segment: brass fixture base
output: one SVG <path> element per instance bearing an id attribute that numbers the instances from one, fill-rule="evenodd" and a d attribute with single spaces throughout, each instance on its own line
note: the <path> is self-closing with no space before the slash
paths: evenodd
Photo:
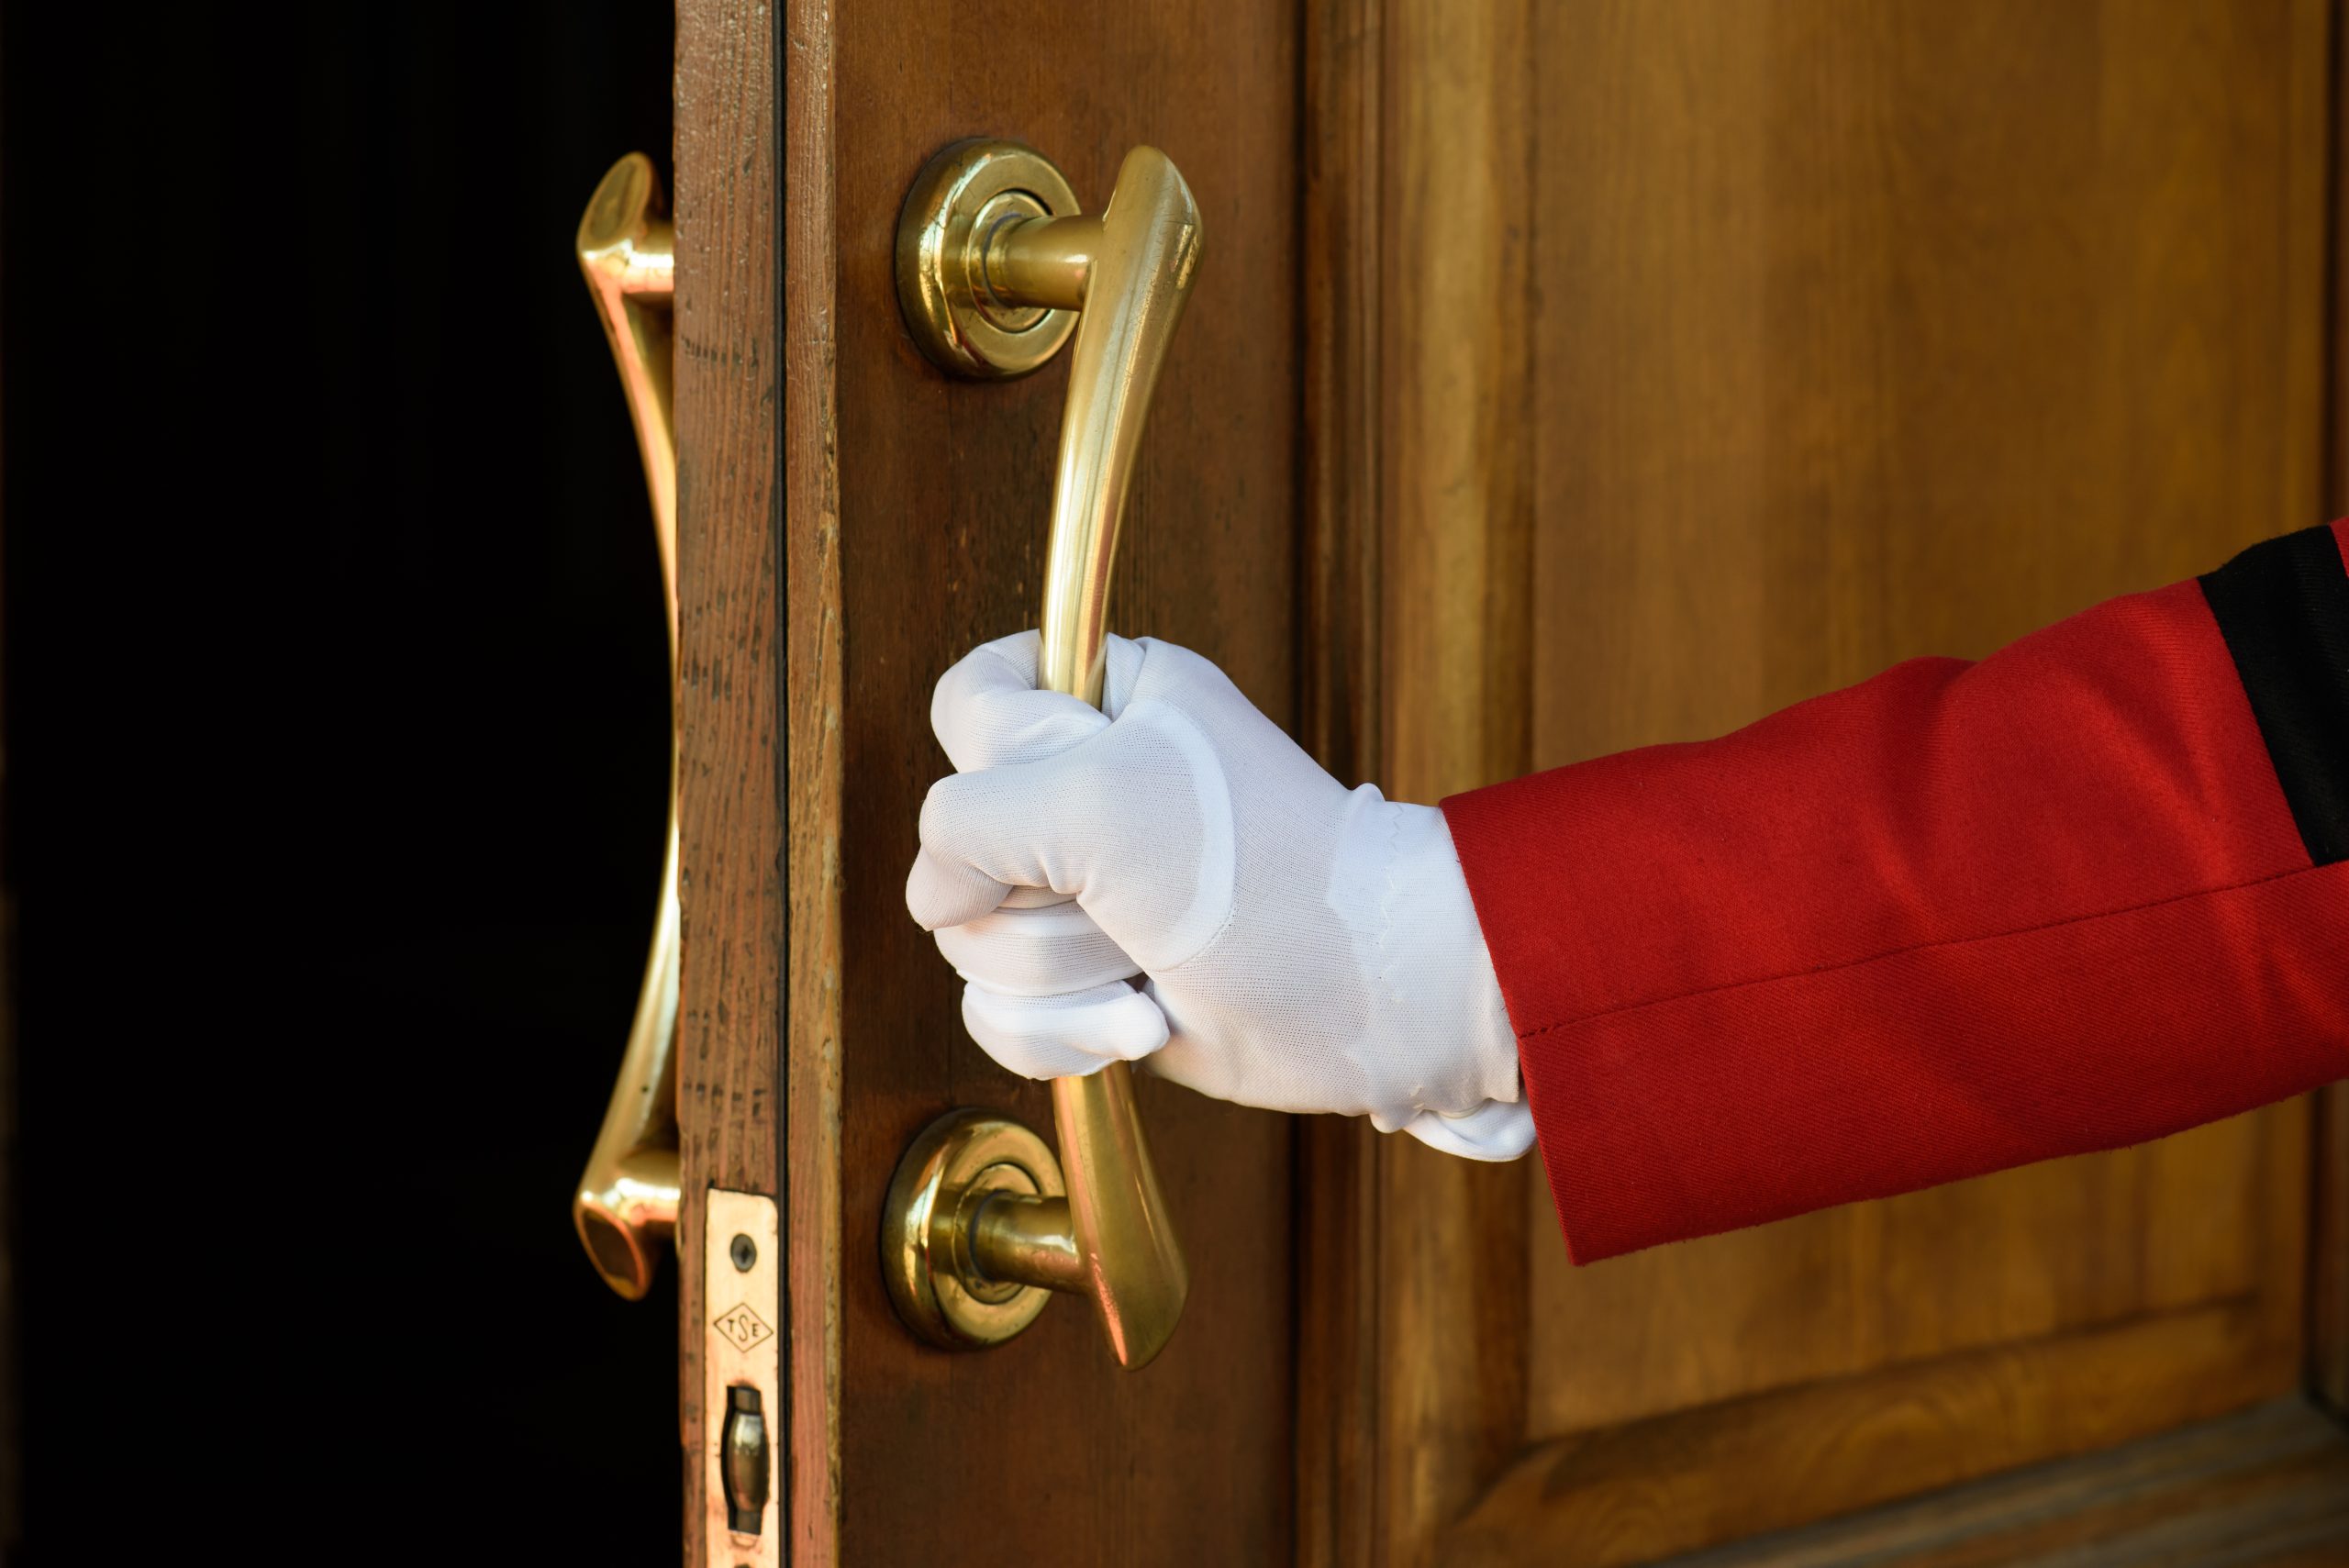
<path id="1" fill-rule="evenodd" d="M 1037 370 L 1065 344 L 1077 325 L 1077 312 L 1011 301 L 988 284 L 988 251 L 1007 229 L 1029 219 L 1074 217 L 1080 210 L 1074 193 L 1053 163 L 1029 147 L 1004 139 L 971 139 L 951 145 L 933 157 L 914 183 L 901 210 L 896 239 L 896 273 L 902 313 L 915 342 L 931 361 L 953 375 L 977 379 L 1013 379 Z"/>
<path id="2" fill-rule="evenodd" d="M 991 1242 L 1011 1227 L 981 1221 L 984 1209 L 992 1222 L 1005 1218 L 993 1210 L 1054 1211 L 1062 1229 L 1067 1227 L 1063 1172 L 1050 1147 L 1030 1129 L 1003 1115 L 965 1107 L 941 1116 L 911 1142 L 896 1171 L 884 1211 L 881 1247 L 887 1286 L 897 1315 L 919 1338 L 945 1349 L 992 1347 L 1016 1336 L 1034 1320 L 1052 1294 L 1048 1286 L 990 1276 L 974 1251 L 983 1229 Z"/>

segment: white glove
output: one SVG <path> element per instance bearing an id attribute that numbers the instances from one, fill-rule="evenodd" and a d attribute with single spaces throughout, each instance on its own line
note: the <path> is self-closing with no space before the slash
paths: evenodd
<path id="1" fill-rule="evenodd" d="M 1030 1078 L 1091 1073 L 1110 1060 L 1149 1058 L 1158 1074 L 1213 1096 L 1282 1111 L 1368 1115 L 1384 1132 L 1403 1129 L 1436 1148 L 1480 1159 L 1515 1159 L 1533 1140 L 1510 1024 L 1442 811 L 1386 801 L 1372 784 L 1348 792 L 1262 714 L 1208 662 L 1172 643 L 1110 639 L 1104 713 L 1069 696 L 1036 689 L 1039 637 L 1031 631 L 980 647 L 941 678 L 930 717 L 957 773 L 934 784 L 924 807 L 907 906 L 966 981 L 963 1018 L 974 1038 L 1001 1064 Z"/>

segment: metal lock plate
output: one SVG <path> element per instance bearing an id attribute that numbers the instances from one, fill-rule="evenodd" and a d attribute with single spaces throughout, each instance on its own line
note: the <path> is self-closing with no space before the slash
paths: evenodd
<path id="1" fill-rule="evenodd" d="M 777 1205 L 764 1195 L 711 1189 L 707 1195 L 703 1241 L 704 1296 L 702 1423 L 706 1561 L 710 1568 L 778 1568 L 781 1563 L 781 1436 L 786 1426 L 781 1396 L 781 1247 Z"/>

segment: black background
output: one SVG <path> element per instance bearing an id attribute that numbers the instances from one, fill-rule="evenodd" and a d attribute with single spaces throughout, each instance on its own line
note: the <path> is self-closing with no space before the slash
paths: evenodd
<path id="1" fill-rule="evenodd" d="M 662 0 L 547 0 L 507 6 L 8 6 L 0 16 L 0 715 L 6 726 L 5 875 L 16 909 L 17 1136 L 7 1175 L 25 1559 L 147 1561 L 208 1544 L 257 1559 L 475 1558 L 495 1546 L 568 1562 L 669 1562 L 677 1540 L 674 1271 L 642 1305 L 612 1298 L 581 1257 L 566 1209 L 627 1028 L 656 892 L 665 781 L 666 665 L 647 503 L 621 395 L 570 248 L 579 211 L 606 165 L 634 148 L 667 165 L 671 12 Z"/>

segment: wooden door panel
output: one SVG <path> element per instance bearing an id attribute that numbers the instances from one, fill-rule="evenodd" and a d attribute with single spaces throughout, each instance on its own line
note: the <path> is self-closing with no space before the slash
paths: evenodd
<path id="1" fill-rule="evenodd" d="M 2279 1284 L 2292 1300 L 2291 1234 L 2270 1236 L 2278 1184 L 2290 1209 L 2289 1173 L 2304 1167 L 2303 1106 L 2244 1116 L 2135 1150 L 2043 1165 L 1578 1269 L 1567 1262 L 1543 1183 L 1529 1183 L 1535 1218 L 1527 1358 L 1527 1436 L 1539 1440 L 1810 1381 L 2121 1322 L 2145 1314 L 2237 1300 L 2255 1301 Z"/>
<path id="2" fill-rule="evenodd" d="M 1351 527 L 1378 545 L 1381 682 L 1363 772 L 1412 799 L 1637 745 L 1711 736 L 1916 654 L 1978 655 L 2106 596 L 2169 583 L 2322 514 L 2328 7 L 2298 0 L 1880 6 L 1844 1 L 1384 6 L 1376 154 L 1360 153 L 1382 203 L 1381 337 L 1378 507 Z M 1574 1270 L 1538 1173 L 1453 1173 L 1418 1150 L 1364 1145 L 1377 1213 L 1376 1407 L 1322 1401 L 1304 1417 L 1380 1453 L 1373 1559 L 1415 1561 L 1446 1540 L 1469 1561 L 1636 1562 L 2154 1430 L 2290 1388 L 2299 1375 L 2310 1118 L 2294 1104 L 2165 1140 Z M 1334 1220 L 1360 1200 L 1316 1165 Z"/>
<path id="3" fill-rule="evenodd" d="M 1532 749 L 1535 765 L 1711 734 L 1919 653 L 1976 655 L 2103 596 L 2176 580 L 2316 515 L 2322 433 L 2310 392 L 2321 368 L 2321 229 L 2295 204 L 2321 201 L 2321 94 L 2294 76 L 2325 47 L 2321 8 L 2216 4 L 2107 8 L 1984 4 L 1906 11 L 1825 5 L 1546 7 L 1539 57 L 1575 66 L 1545 81 L 1535 223 L 1540 288 Z M 1550 1233 L 1535 1254 L 1529 1424 L 1533 1436 L 2238 1296 L 2298 1298 L 2297 1248 L 2264 1249 L 2267 1159 L 2296 1107 L 2141 1150 L 2041 1168 L 1575 1272 Z"/>
<path id="4" fill-rule="evenodd" d="M 997 1106 L 1049 1129 L 1047 1093 L 995 1068 L 962 1028 L 959 983 L 903 906 L 923 793 L 949 765 L 927 729 L 930 690 L 941 673 L 974 644 L 1035 625 L 1066 363 L 1005 385 L 951 381 L 925 362 L 900 323 L 892 264 L 897 209 L 912 177 L 941 145 L 973 133 L 1017 137 L 1052 156 L 1091 211 L 1100 208 L 1127 148 L 1155 144 L 1183 170 L 1202 208 L 1204 259 L 1147 430 L 1110 615 L 1115 630 L 1172 638 L 1215 659 L 1264 710 L 1286 721 L 1293 709 L 1297 412 L 1295 19 L 1275 9 L 893 4 L 844 8 L 833 18 L 842 793 L 840 827 L 841 1213 L 839 1555 L 850 1563 L 907 1561 L 917 1540 L 952 1540 L 958 1562 L 1261 1562 L 1288 1551 L 1291 1244 L 1288 1124 L 1145 1080 L 1140 1092 L 1161 1175 L 1192 1263 L 1192 1296 L 1172 1345 L 1138 1374 L 1117 1368 L 1085 1303 L 1059 1300 L 1018 1340 L 985 1353 L 952 1355 L 919 1346 L 895 1319 L 874 1260 L 885 1188 L 918 1129 L 952 1106 Z"/>
<path id="5" fill-rule="evenodd" d="M 958 983 L 901 902 L 923 792 L 947 766 L 926 725 L 931 683 L 971 645 L 1033 625 L 1066 364 L 1009 385 L 948 382 L 921 361 L 900 324 L 890 265 L 898 203 L 930 155 L 960 136 L 1010 135 L 1047 151 L 1097 211 L 1129 146 L 1158 144 L 1183 168 L 1203 209 L 1204 264 L 1147 431 L 1111 615 L 1117 630 L 1173 637 L 1216 658 L 1268 713 L 1293 710 L 1299 427 L 1295 17 L 1198 6 L 1088 12 L 1023 4 L 751 7 L 693 0 L 679 12 L 677 405 L 680 413 L 685 962 L 679 1113 L 688 1202 L 681 1234 L 685 1442 L 706 1460 L 716 1432 L 698 1403 L 700 1190 L 710 1182 L 777 1195 L 786 1219 L 785 1527 L 792 1562 L 1275 1562 L 1290 1551 L 1292 1267 L 1289 1123 L 1145 1081 L 1140 1094 L 1165 1191 L 1193 1261 L 1189 1309 L 1170 1347 L 1142 1373 L 1118 1371 L 1084 1303 L 1054 1302 L 1028 1334 L 996 1351 L 953 1356 L 919 1346 L 891 1314 L 876 1256 L 884 1188 L 914 1132 L 951 1106 L 990 1105 L 1049 1128 L 1046 1093 L 995 1070 L 961 1028 Z M 688 1554 L 699 1561 L 704 1463 L 689 1466 Z"/>

